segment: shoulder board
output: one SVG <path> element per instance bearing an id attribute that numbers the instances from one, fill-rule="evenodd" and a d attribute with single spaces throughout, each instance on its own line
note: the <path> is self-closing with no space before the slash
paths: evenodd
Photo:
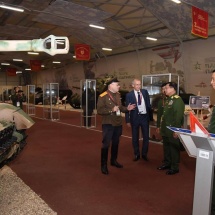
<path id="1" fill-rule="evenodd" d="M 100 97 L 103 97 L 108 94 L 107 93 L 106 91 L 104 92 L 101 94 L 100 93 Z"/>
<path id="2" fill-rule="evenodd" d="M 176 99 L 180 97 L 181 96 L 175 95 L 174 98 L 176 98 Z"/>

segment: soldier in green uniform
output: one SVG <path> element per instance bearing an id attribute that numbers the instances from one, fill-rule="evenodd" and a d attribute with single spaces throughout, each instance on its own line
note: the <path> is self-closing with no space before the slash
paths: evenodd
<path id="1" fill-rule="evenodd" d="M 107 86 L 108 84 L 108 90 L 101 94 L 100 95 L 98 99 L 97 106 L 97 113 L 102 116 L 102 133 L 103 137 L 102 141 L 101 158 L 101 170 L 103 174 L 108 174 L 109 172 L 107 167 L 108 151 L 111 142 L 112 142 L 111 149 L 111 165 L 116 167 L 118 168 L 122 168 L 123 166 L 119 163 L 117 162 L 118 150 L 119 140 L 122 133 L 122 119 L 121 112 L 126 112 L 134 109 L 135 108 L 135 104 L 129 104 L 128 107 L 122 106 L 121 101 L 121 97 L 118 91 L 120 87 L 117 78 L 113 78 L 106 83 Z"/>
<path id="2" fill-rule="evenodd" d="M 161 86 L 161 92 L 162 94 L 160 100 L 158 102 L 157 117 L 157 127 L 156 132 L 159 133 L 160 133 L 160 128 L 161 118 L 163 114 L 163 111 L 166 99 L 167 98 L 165 92 L 165 87 L 166 83 L 163 83 Z M 166 159 L 164 156 L 164 160 L 163 160 L 165 163 Z M 165 156 L 165 152 L 164 155 Z M 164 147 L 163 148 L 164 150 Z"/>
<path id="3" fill-rule="evenodd" d="M 213 107 L 212 115 L 208 126 L 208 131 L 211 133 L 215 133 L 215 107 Z M 213 187 L 212 197 L 211 208 L 211 215 L 215 215 L 215 170 L 214 172 Z M 212 84 L 213 89 L 215 89 L 215 70 L 213 70 L 212 73 L 211 86 Z"/>
<path id="4" fill-rule="evenodd" d="M 183 101 L 180 96 L 176 95 L 177 89 L 177 84 L 173 82 L 167 82 L 165 86 L 165 93 L 167 97 L 165 103 L 162 118 L 161 116 L 160 132 L 162 136 L 163 140 L 163 142 L 165 162 L 162 166 L 158 167 L 158 170 L 162 170 L 169 169 L 166 173 L 167 175 L 171 175 L 175 174 L 179 172 L 180 150 L 180 142 L 178 137 L 176 133 L 175 133 L 166 127 L 169 126 L 176 127 L 180 127 L 179 128 L 183 126 L 184 116 L 184 112 L 185 106 Z"/>

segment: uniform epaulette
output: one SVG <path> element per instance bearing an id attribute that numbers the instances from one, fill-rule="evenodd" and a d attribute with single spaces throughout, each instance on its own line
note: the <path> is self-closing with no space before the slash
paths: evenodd
<path id="1" fill-rule="evenodd" d="M 175 95 L 174 98 L 179 98 L 181 96 Z"/>
<path id="2" fill-rule="evenodd" d="M 102 97 L 108 94 L 107 93 L 106 91 L 104 92 L 101 94 L 100 93 L 100 97 Z"/>

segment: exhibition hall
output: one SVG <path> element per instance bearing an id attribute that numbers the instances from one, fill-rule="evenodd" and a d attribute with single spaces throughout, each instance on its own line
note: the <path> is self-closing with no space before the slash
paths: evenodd
<path id="1" fill-rule="evenodd" d="M 215 181 L 214 174 L 215 152 L 215 59 L 214 54 L 215 32 L 215 1 L 210 0 L 54 0 L 5 0 L 0 2 L 0 194 L 0 214 L 11 215 L 132 215 L 215 215 Z"/>

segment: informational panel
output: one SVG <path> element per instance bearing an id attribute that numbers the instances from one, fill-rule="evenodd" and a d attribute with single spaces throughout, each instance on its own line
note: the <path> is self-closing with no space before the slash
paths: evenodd
<path id="1" fill-rule="evenodd" d="M 189 104 L 192 109 L 208 109 L 210 105 L 210 96 L 190 96 L 189 103 Z"/>

